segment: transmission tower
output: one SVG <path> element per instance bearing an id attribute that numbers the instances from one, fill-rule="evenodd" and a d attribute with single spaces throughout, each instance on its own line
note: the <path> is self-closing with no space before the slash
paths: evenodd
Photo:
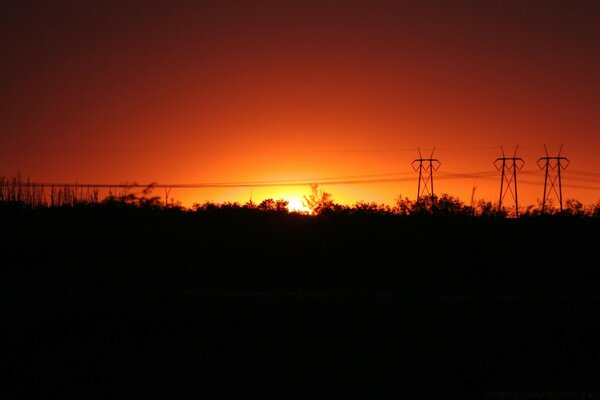
<path id="1" fill-rule="evenodd" d="M 541 169 L 545 169 L 544 192 L 542 206 L 542 213 L 544 213 L 547 199 L 554 193 L 559 200 L 560 210 L 563 210 L 562 184 L 561 175 L 561 170 L 566 169 L 570 162 L 566 157 L 561 157 L 561 153 L 564 145 L 561 145 L 557 156 L 550 157 L 545 144 L 544 146 L 546 157 L 542 157 L 536 162 Z"/>
<path id="2" fill-rule="evenodd" d="M 423 158 L 420 150 L 418 147 L 419 158 L 414 160 L 411 164 L 414 170 L 419 172 L 418 185 L 418 189 L 417 202 L 423 195 L 430 195 L 433 200 L 434 198 L 434 172 L 437 171 L 441 163 L 438 159 L 432 158 L 435 150 L 435 147 L 434 147 L 429 158 Z"/>
<path id="3" fill-rule="evenodd" d="M 509 192 L 515 203 L 516 217 L 519 217 L 518 195 L 517 178 L 517 171 L 521 170 L 524 165 L 524 160 L 516 156 L 518 145 L 517 145 L 512 157 L 506 157 L 503 147 L 501 145 L 502 157 L 496 159 L 494 162 L 496 169 L 501 172 L 501 176 L 500 193 L 498 206 L 500 212 L 502 209 L 502 204 L 504 199 Z"/>

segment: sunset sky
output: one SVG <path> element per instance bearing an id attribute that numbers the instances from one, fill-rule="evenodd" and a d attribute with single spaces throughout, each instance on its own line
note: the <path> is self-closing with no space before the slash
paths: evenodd
<path id="1" fill-rule="evenodd" d="M 523 203 L 533 203 L 542 196 L 543 175 L 535 163 L 544 153 L 543 143 L 554 154 L 564 144 L 563 154 L 572 161 L 564 175 L 565 196 L 594 204 L 600 197 L 600 1 L 213 1 L 4 1 L 0 6 L 0 175 L 11 176 L 19 172 L 41 182 L 120 183 L 128 182 L 189 183 L 297 181 L 305 182 L 358 180 L 362 183 L 320 185 L 342 204 L 361 200 L 392 204 L 398 195 L 416 197 L 416 175 L 410 166 L 419 146 L 427 157 L 435 145 L 435 157 L 442 161 L 435 189 L 469 201 L 474 186 L 476 197 L 497 201 L 500 178 L 493 165 L 502 144 L 509 155 L 518 143 L 520 156 L 525 160 L 519 194 Z M 172 192 L 184 205 L 207 200 L 222 201 L 258 201 L 267 197 L 293 199 L 309 193 L 310 187 L 256 187 L 185 189 Z M 397 178 L 396 182 L 371 182 Z"/>

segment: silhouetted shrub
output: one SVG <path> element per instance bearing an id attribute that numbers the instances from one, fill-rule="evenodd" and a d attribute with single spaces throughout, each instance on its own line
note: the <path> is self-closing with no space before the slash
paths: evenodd
<path id="1" fill-rule="evenodd" d="M 318 215 L 322 213 L 326 210 L 332 210 L 336 208 L 332 198 L 331 194 L 318 189 L 318 185 L 314 183 L 311 187 L 311 194 L 307 196 L 305 194 L 304 198 L 303 205 L 311 210 L 314 215 Z"/>
<path id="2" fill-rule="evenodd" d="M 596 204 L 591 206 L 590 209 L 588 216 L 589 215 L 595 218 L 600 218 L 600 202 L 599 200 Z"/>
<path id="3" fill-rule="evenodd" d="M 459 199 L 447 194 L 442 194 L 441 197 L 435 196 L 423 196 L 416 201 L 411 203 L 410 215 L 420 215 L 453 216 L 466 216 L 475 214 L 473 208 L 462 203 Z"/>
<path id="4" fill-rule="evenodd" d="M 392 214 L 392 209 L 388 206 L 383 204 L 379 204 L 374 202 L 369 203 L 367 202 L 361 201 L 356 203 L 349 209 L 353 214 L 368 215 L 388 215 Z"/>
<path id="5" fill-rule="evenodd" d="M 396 214 L 406 216 L 410 215 L 413 208 L 413 203 L 410 199 L 406 197 L 402 198 L 402 197 L 403 196 L 399 195 L 396 200 L 395 206 L 392 208 L 392 212 Z"/>
<path id="6" fill-rule="evenodd" d="M 259 204 L 257 208 L 261 211 L 280 212 L 288 212 L 288 201 L 282 199 L 274 200 L 270 198 L 264 200 Z"/>
<path id="7" fill-rule="evenodd" d="M 498 204 L 483 200 L 479 200 L 476 206 L 473 214 L 481 217 L 504 218 L 509 214 L 505 208 L 499 210 Z"/>
<path id="8" fill-rule="evenodd" d="M 587 214 L 584 205 L 580 201 L 573 199 L 566 199 L 565 206 L 562 212 L 563 215 L 573 217 L 583 217 Z"/>
<path id="9" fill-rule="evenodd" d="M 191 208 L 192 211 L 199 211 L 197 212 L 206 211 L 210 211 L 219 209 L 219 204 L 216 203 L 211 201 L 207 201 L 203 203 L 194 203 Z"/>

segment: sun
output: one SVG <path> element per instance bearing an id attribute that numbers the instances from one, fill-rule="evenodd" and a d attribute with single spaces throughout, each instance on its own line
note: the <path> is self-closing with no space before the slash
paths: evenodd
<path id="1" fill-rule="evenodd" d="M 304 205 L 301 199 L 300 199 L 296 197 L 289 197 L 285 199 L 288 203 L 287 207 L 289 212 L 306 213 L 310 214 L 311 210 Z"/>

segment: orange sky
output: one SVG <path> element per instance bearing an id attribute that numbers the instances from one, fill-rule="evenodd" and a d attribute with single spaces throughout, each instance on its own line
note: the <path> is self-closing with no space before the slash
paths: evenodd
<path id="1" fill-rule="evenodd" d="M 600 147 L 600 1 L 472 1 L 366 2 L 362 1 L 274 2 L 201 2 L 169 0 L 137 2 L 34 1 L 0 5 L 0 38 L 2 89 L 0 93 L 0 175 L 12 176 L 18 171 L 40 181 L 111 183 L 133 182 L 186 183 L 303 180 L 409 172 L 417 150 L 437 147 L 435 156 L 443 162 L 439 174 L 494 172 L 493 160 L 500 155 L 500 144 L 508 150 L 519 144 L 519 155 L 526 160 L 524 180 L 543 183 L 535 162 L 543 153 L 544 142 L 555 153 L 561 144 L 572 162 L 565 174 L 565 197 L 592 203 L 600 198 L 600 166 L 596 153 Z M 416 196 L 416 180 L 387 183 L 321 186 L 343 204 L 361 200 L 392 204 L 397 195 Z M 453 194 L 468 202 L 475 185 L 475 197 L 497 201 L 499 176 L 494 177 L 439 180 L 435 191 Z M 207 200 L 247 201 L 250 188 L 178 190 L 172 193 L 186 205 Z M 252 188 L 253 199 L 303 196 L 310 188 Z M 542 186 L 524 183 L 520 188 L 521 203 L 532 203 L 542 195 Z"/>

